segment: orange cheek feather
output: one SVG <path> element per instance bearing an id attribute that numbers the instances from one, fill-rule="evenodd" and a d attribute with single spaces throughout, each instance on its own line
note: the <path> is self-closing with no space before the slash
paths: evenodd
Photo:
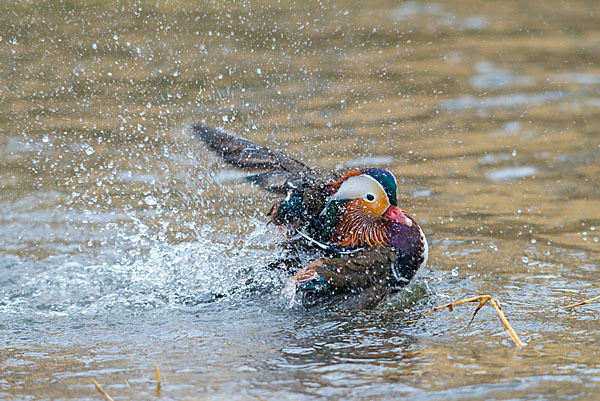
<path id="1" fill-rule="evenodd" d="M 371 202 L 366 201 L 362 199 L 357 199 L 348 203 L 350 204 L 355 203 L 355 205 L 351 205 L 362 209 L 368 214 L 373 217 L 379 217 L 383 215 L 386 211 L 389 206 L 389 202 L 384 199 L 378 199 L 378 200 Z"/>

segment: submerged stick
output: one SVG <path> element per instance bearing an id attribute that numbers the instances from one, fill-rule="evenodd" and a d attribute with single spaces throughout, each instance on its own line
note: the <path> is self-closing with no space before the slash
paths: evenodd
<path id="1" fill-rule="evenodd" d="M 573 308 L 584 305 L 593 301 L 600 299 L 600 296 L 596 296 L 596 297 L 590 299 L 577 303 L 566 306 L 560 307 L 554 310 L 567 309 Z M 600 291 L 598 291 L 599 292 L 600 294 Z"/>
<path id="2" fill-rule="evenodd" d="M 112 397 L 104 390 L 96 380 L 92 378 L 91 381 L 94 385 L 98 392 L 99 392 L 109 401 L 114 401 Z"/>
<path id="3" fill-rule="evenodd" d="M 468 326 L 472 323 L 476 315 L 479 311 L 489 301 L 496 311 L 499 317 L 503 327 L 517 347 L 521 348 L 526 346 L 520 339 L 506 318 L 500 306 L 498 299 L 492 298 L 491 295 L 480 295 L 451 303 L 434 308 L 425 314 L 425 317 L 435 311 L 447 308 L 452 313 L 453 308 L 464 303 L 479 302 L 478 306 L 473 314 Z"/>

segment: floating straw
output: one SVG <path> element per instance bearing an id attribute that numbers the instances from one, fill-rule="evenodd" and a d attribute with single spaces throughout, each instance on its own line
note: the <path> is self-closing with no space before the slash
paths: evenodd
<path id="1" fill-rule="evenodd" d="M 98 392 L 99 392 L 109 401 L 114 401 L 112 397 L 104 390 L 96 380 L 92 378 L 91 381 L 94 385 Z"/>
<path id="2" fill-rule="evenodd" d="M 489 301 L 492 305 L 498 314 L 503 327 L 517 347 L 521 348 L 526 346 L 520 339 L 506 318 L 500 306 L 498 299 L 493 298 L 489 295 L 482 295 L 466 299 L 465 299 L 448 304 L 436 307 L 425 314 L 425 317 L 435 311 L 447 308 L 451 313 L 454 307 L 466 303 L 475 302 L 479 302 L 479 304 L 474 312 L 469 325 L 472 323 L 476 315 L 483 306 Z"/>

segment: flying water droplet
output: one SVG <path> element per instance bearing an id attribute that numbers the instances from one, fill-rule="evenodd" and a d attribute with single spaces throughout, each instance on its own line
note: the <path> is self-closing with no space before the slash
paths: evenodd
<path id="1" fill-rule="evenodd" d="M 155 206 L 157 205 L 157 201 L 154 197 L 149 195 L 144 198 L 145 203 L 149 206 Z"/>
<path id="2" fill-rule="evenodd" d="M 85 152 L 88 156 L 91 155 L 95 153 L 95 151 L 93 147 L 89 145 L 85 145 L 84 150 Z"/>

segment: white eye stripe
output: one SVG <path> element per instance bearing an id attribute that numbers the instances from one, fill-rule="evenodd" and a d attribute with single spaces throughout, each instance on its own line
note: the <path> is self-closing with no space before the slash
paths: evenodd
<path id="1" fill-rule="evenodd" d="M 365 198 L 369 195 L 372 195 L 375 200 L 378 196 L 387 198 L 385 191 L 381 184 L 371 176 L 364 174 L 363 175 L 351 177 L 344 181 L 336 193 L 332 196 L 331 200 L 341 200 L 361 198 Z"/>

